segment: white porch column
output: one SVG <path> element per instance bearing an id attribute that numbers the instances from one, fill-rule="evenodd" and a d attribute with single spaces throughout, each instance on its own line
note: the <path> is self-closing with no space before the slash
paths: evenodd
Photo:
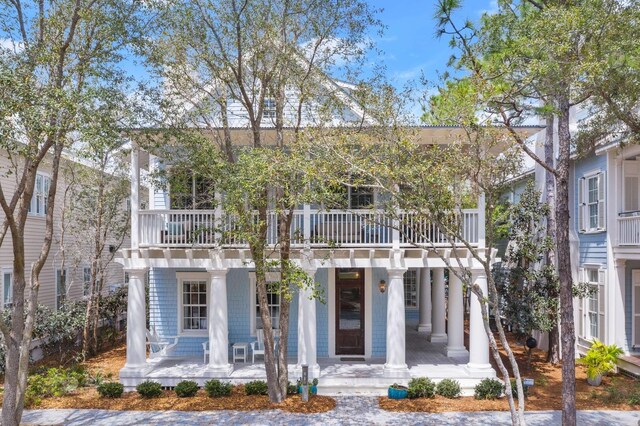
<path id="1" fill-rule="evenodd" d="M 146 339 L 145 278 L 146 268 L 125 269 L 129 276 L 127 312 L 127 330 L 126 363 L 123 371 L 133 373 L 137 370 L 146 368 Z"/>
<path id="2" fill-rule="evenodd" d="M 139 155 L 139 148 L 132 140 L 131 161 L 131 179 L 130 183 L 131 193 L 130 197 L 131 213 L 130 222 L 131 220 L 131 231 L 130 236 L 132 249 L 137 249 L 139 246 L 139 213 L 140 199 L 139 195 L 140 189 L 140 178 Z"/>
<path id="3" fill-rule="evenodd" d="M 386 336 L 386 362 L 384 366 L 384 372 L 387 374 L 407 371 L 406 356 L 405 350 L 406 346 L 405 336 L 406 332 L 405 327 L 405 308 L 403 276 L 407 269 L 405 268 L 393 268 L 387 270 L 389 279 L 387 295 L 387 313 Z"/>
<path id="4" fill-rule="evenodd" d="M 447 342 L 447 338 L 445 318 L 445 306 L 446 300 L 445 293 L 444 268 L 435 268 L 433 271 L 432 296 L 432 332 L 428 340 L 434 343 L 442 343 Z"/>
<path id="5" fill-rule="evenodd" d="M 462 283 L 460 279 L 450 270 L 449 279 L 448 304 L 448 325 L 447 329 L 448 337 L 448 341 L 446 351 L 448 357 L 458 357 L 467 355 L 468 353 L 464 345 L 464 309 Z"/>
<path id="6" fill-rule="evenodd" d="M 226 276 L 228 271 L 227 269 L 208 269 L 210 276 L 209 306 L 208 313 L 209 346 L 210 352 L 208 370 L 215 375 L 228 376 L 233 370 L 233 365 L 229 363 L 228 321 L 227 294 Z"/>
<path id="7" fill-rule="evenodd" d="M 319 377 L 320 373 L 320 368 L 317 359 L 317 344 L 316 321 L 316 301 L 313 296 L 313 288 L 304 288 L 299 290 L 298 297 L 298 367 L 300 368 L 304 365 L 309 366 L 309 373 L 311 377 Z M 304 268 L 304 271 L 313 279 L 315 275 L 316 268 Z"/>
<path id="8" fill-rule="evenodd" d="M 470 326 L 469 339 L 469 359 L 468 368 L 475 370 L 487 370 L 492 368 L 489 359 L 489 341 L 483 323 L 483 319 L 480 302 L 476 294 L 471 291 L 470 319 L 469 328 Z M 480 287 L 485 298 L 487 295 L 487 278 L 483 270 L 473 274 L 474 284 Z"/>
<path id="9" fill-rule="evenodd" d="M 418 331 L 429 333 L 432 331 L 432 327 L 431 316 L 432 316 L 431 283 L 430 268 L 422 268 L 420 271 L 420 286 L 419 293 L 420 291 L 419 310 L 419 320 Z"/>

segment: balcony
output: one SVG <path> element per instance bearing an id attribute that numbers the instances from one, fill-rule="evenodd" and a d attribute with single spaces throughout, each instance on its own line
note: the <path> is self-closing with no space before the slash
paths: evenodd
<path id="1" fill-rule="evenodd" d="M 451 245 L 447 238 L 434 226 L 412 213 L 401 213 L 396 228 L 392 226 L 392 218 L 380 210 L 315 210 L 314 209 L 295 210 L 291 226 L 291 247 L 331 248 L 335 247 L 354 248 L 383 248 L 420 246 L 431 247 L 446 247 Z M 139 247 L 152 248 L 211 248 L 220 246 L 224 248 L 242 248 L 248 246 L 247 242 L 238 236 L 236 221 L 213 210 L 142 210 L 138 212 Z M 478 243 L 480 232 L 478 221 L 479 215 L 477 208 L 462 211 L 461 225 L 464 239 L 474 245 Z M 277 213 L 269 211 L 267 223 L 267 243 L 273 247 L 278 241 Z"/>
<path id="2" fill-rule="evenodd" d="M 621 246 L 636 246 L 640 245 L 640 212 L 635 211 L 633 212 L 628 212 L 620 213 L 618 220 L 618 244 Z"/>

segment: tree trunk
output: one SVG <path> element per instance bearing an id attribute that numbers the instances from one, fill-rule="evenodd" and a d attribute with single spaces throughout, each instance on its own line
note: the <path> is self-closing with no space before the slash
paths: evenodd
<path id="1" fill-rule="evenodd" d="M 557 236 L 557 256 L 560 290 L 560 324 L 562 332 L 562 423 L 566 426 L 576 425 L 575 386 L 575 333 L 573 303 L 573 284 L 571 270 L 571 265 L 569 231 L 570 220 L 569 207 L 569 186 L 570 146 L 571 138 L 569 128 L 569 96 L 566 92 L 559 95 L 558 100 L 558 124 L 559 150 L 557 172 L 557 189 L 556 210 Z"/>
<path id="2" fill-rule="evenodd" d="M 545 170 L 546 203 L 549 207 L 547 218 L 547 225 L 546 229 L 547 235 L 552 241 L 556 241 L 555 198 L 556 189 L 555 186 L 555 175 Z M 555 168 L 554 153 L 554 115 L 549 115 L 546 120 L 545 149 L 545 162 L 550 168 Z M 554 327 L 548 332 L 549 340 L 549 346 L 547 354 L 547 362 L 555 365 L 559 363 L 560 359 L 560 353 L 558 321 L 554 321 Z M 547 264 L 555 266 L 554 270 L 557 272 L 556 254 L 554 249 L 550 249 L 547 254 Z"/>

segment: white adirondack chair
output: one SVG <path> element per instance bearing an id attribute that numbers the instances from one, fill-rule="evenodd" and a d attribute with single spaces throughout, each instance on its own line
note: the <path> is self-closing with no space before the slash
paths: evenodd
<path id="1" fill-rule="evenodd" d="M 178 344 L 178 337 L 168 337 L 160 338 L 154 326 L 151 331 L 146 330 L 147 344 L 149 347 L 149 358 L 151 359 L 163 357 L 170 355 Z M 174 339 L 172 341 L 167 339 Z"/>
<path id="2" fill-rule="evenodd" d="M 256 329 L 256 341 L 251 342 L 252 352 L 252 363 L 255 363 L 255 355 L 262 355 L 264 359 L 265 352 L 264 349 L 265 348 L 264 339 L 264 333 L 263 329 Z M 279 337 L 279 330 L 273 329 L 274 341 L 274 351 L 277 344 L 277 340 Z"/>

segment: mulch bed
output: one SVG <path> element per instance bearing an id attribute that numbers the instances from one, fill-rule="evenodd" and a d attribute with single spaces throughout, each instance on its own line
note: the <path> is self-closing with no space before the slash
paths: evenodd
<path id="1" fill-rule="evenodd" d="M 525 401 L 525 410 L 562 410 L 562 374 L 560 365 L 554 366 L 546 362 L 546 352 L 538 350 L 532 351 L 531 366 L 527 370 L 527 356 L 523 346 L 513 335 L 508 334 L 509 342 L 518 362 L 521 376 L 535 379 L 535 385 L 529 390 L 529 395 Z M 628 398 L 624 396 L 635 389 L 640 390 L 640 381 L 621 374 L 612 374 L 604 377 L 601 386 L 595 387 L 587 384 L 584 366 L 576 365 L 576 409 L 587 410 L 597 409 L 626 411 L 631 410 L 638 410 L 640 406 L 628 404 Z M 456 411 L 466 412 L 471 411 L 509 411 L 509 406 L 506 397 L 496 400 L 477 400 L 473 397 L 463 397 L 451 400 L 437 395 L 434 399 L 392 400 L 386 397 L 379 397 L 379 404 L 382 409 L 393 411 L 398 411 L 435 412 L 433 413 Z M 509 363 L 503 351 L 501 351 L 503 361 L 510 371 Z M 494 360 L 491 356 L 492 365 L 498 372 Z"/>
<path id="2" fill-rule="evenodd" d="M 278 404 L 271 404 L 267 396 L 245 396 L 243 385 L 235 386 L 231 396 L 211 398 L 201 389 L 195 397 L 181 398 L 177 397 L 174 391 L 164 391 L 160 397 L 147 399 L 141 397 L 135 392 L 128 392 L 119 398 L 105 398 L 100 396 L 94 388 L 85 388 L 63 397 L 44 398 L 38 406 L 30 408 L 49 409 L 63 409 L 67 408 L 80 409 L 89 409 L 159 411 L 166 410 L 189 411 L 230 410 L 245 411 L 279 409 L 286 412 L 295 413 L 319 413 L 334 410 L 336 403 L 334 399 L 326 396 L 311 396 L 307 403 L 303 402 L 299 395 L 290 396 L 284 401 Z"/>

